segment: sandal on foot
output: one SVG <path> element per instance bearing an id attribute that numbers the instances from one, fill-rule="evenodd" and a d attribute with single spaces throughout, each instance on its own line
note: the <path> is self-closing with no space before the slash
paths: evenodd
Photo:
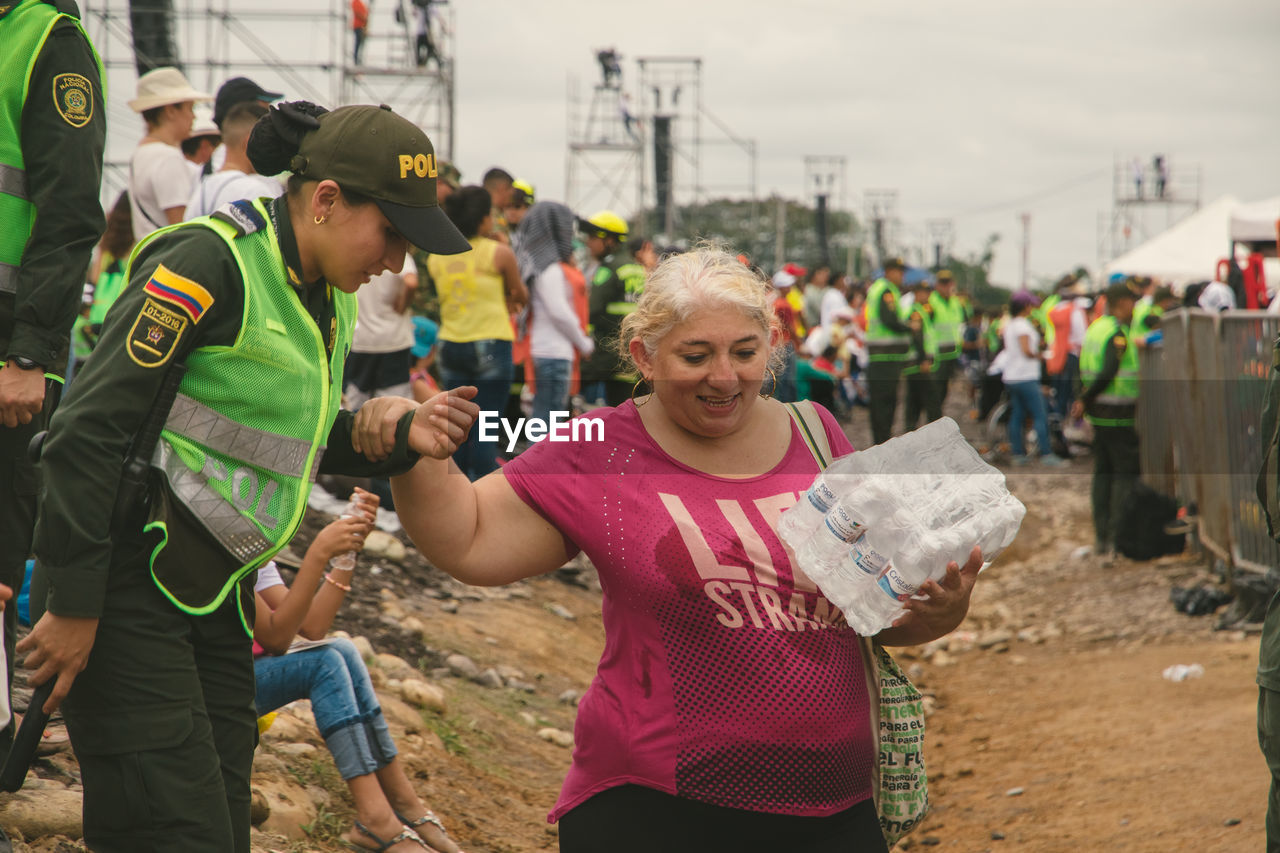
<path id="1" fill-rule="evenodd" d="M 425 815 L 415 820 L 410 820 L 398 811 L 392 810 L 396 817 L 407 827 L 416 831 L 419 827 L 430 824 L 437 828 L 442 835 L 447 839 L 452 842 L 452 840 L 439 817 L 432 811 L 428 810 Z"/>
<path id="2" fill-rule="evenodd" d="M 373 841 L 378 847 L 370 847 L 358 844 L 346 839 L 342 839 L 345 846 L 356 851 L 373 851 L 373 853 L 381 853 L 402 842 L 409 841 L 415 842 L 428 852 L 433 850 L 415 831 L 407 826 L 402 826 L 402 831 L 397 835 L 389 840 L 381 838 L 359 821 L 355 821 L 354 825 L 356 830 Z"/>

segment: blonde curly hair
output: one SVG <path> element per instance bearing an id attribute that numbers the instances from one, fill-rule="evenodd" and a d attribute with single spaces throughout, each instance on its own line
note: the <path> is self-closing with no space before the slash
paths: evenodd
<path id="1" fill-rule="evenodd" d="M 674 328 L 703 308 L 735 308 L 765 332 L 767 340 L 772 341 L 774 329 L 782 330 L 773 308 L 774 292 L 770 283 L 725 250 L 715 245 L 701 245 L 689 251 L 667 256 L 650 275 L 635 309 L 623 319 L 617 343 L 620 354 L 639 372 L 630 352 L 630 341 L 639 338 L 650 357 L 656 352 L 659 342 Z M 783 362 L 781 347 L 771 346 L 768 366 L 775 369 Z"/>

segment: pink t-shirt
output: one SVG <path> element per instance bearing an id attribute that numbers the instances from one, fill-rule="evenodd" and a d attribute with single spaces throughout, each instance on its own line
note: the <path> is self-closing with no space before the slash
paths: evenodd
<path id="1" fill-rule="evenodd" d="M 818 466 L 794 425 L 789 452 L 770 473 L 749 479 L 729 479 L 700 473 L 668 456 L 644 430 L 633 402 L 591 413 L 604 421 L 604 442 L 538 443 L 501 469 L 518 496 L 564 533 L 568 556 L 582 549 L 600 572 L 606 642 L 595 679 L 581 701 L 576 722 L 573 763 L 549 820 L 554 821 L 594 794 L 617 785 L 636 784 L 719 806 L 790 815 L 826 816 L 870 798 L 872 762 L 876 757 L 858 638 L 839 613 L 798 569 L 775 530 L 779 516 L 812 482 Z M 818 407 L 835 456 L 853 448 L 830 414 Z"/>

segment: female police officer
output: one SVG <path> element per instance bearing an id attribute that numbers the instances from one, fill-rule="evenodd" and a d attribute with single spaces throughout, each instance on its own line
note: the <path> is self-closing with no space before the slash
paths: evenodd
<path id="1" fill-rule="evenodd" d="M 61 702 L 84 779 L 84 838 L 94 850 L 248 851 L 249 777 L 256 736 L 251 640 L 253 571 L 291 540 L 318 471 L 385 475 L 405 470 L 423 453 L 442 459 L 457 449 L 446 416 L 470 408 L 463 395 L 447 395 L 394 423 L 395 450 L 378 463 L 354 450 L 351 413 L 339 412 L 342 370 L 355 318 L 355 291 L 372 276 L 402 266 L 408 242 L 435 253 L 455 253 L 469 247 L 436 205 L 434 151 L 424 132 L 385 107 L 349 106 L 329 112 L 302 102 L 273 109 L 255 128 L 248 151 L 259 173 L 293 172 L 283 198 L 234 202 L 208 218 L 162 229 L 134 249 L 125 290 L 106 320 L 98 349 L 54 422 L 43 460 L 48 490 L 36 534 L 37 576 L 32 610 L 47 609 L 23 644 L 35 684 L 57 677 L 49 708 Z M 186 368 L 154 453 L 141 451 L 150 464 L 143 512 L 116 505 L 123 463 L 140 453 L 136 439 L 167 373 L 178 363 Z"/>

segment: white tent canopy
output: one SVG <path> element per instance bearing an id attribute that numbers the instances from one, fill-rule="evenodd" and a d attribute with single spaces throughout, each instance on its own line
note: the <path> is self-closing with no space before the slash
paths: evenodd
<path id="1" fill-rule="evenodd" d="M 1220 197 L 1136 248 L 1113 260 L 1103 268 L 1103 281 L 1115 273 L 1149 276 L 1173 286 L 1214 278 L 1218 259 L 1226 257 L 1231 248 L 1230 222 L 1233 212 L 1242 205 L 1236 197 L 1228 195 Z"/>
<path id="2" fill-rule="evenodd" d="M 1244 242 L 1273 242 L 1277 240 L 1278 222 L 1280 218 L 1280 195 L 1266 200 L 1240 205 L 1232 212 L 1230 222 L 1230 236 L 1232 240 Z"/>

